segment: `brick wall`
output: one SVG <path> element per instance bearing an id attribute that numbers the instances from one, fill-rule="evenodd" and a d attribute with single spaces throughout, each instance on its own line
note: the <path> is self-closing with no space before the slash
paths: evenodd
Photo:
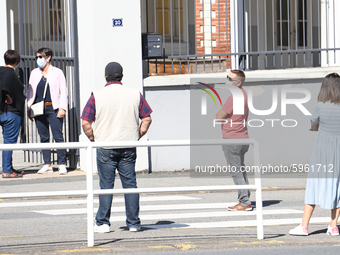
<path id="1" fill-rule="evenodd" d="M 211 12 L 209 8 L 210 4 L 210 0 L 200 0 L 196 0 L 196 36 L 197 54 L 215 54 L 228 52 L 230 54 L 230 5 L 229 0 L 211 0 Z M 202 3 L 205 1 L 204 12 L 205 12 L 204 31 L 205 37 L 203 37 L 203 33 L 202 29 L 203 23 L 203 8 Z M 212 31 L 210 31 L 210 22 L 211 20 Z M 203 38 L 204 40 L 204 44 L 205 48 L 203 48 Z M 225 59 L 228 56 L 224 56 Z M 211 45 L 213 46 L 211 49 Z"/>

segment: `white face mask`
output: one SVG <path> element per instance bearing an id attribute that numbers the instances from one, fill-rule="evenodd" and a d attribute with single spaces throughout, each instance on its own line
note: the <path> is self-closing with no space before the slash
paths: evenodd
<path id="1" fill-rule="evenodd" d="M 46 64 L 45 59 L 43 58 L 38 58 L 37 60 L 37 64 L 40 68 L 44 68 Z"/>

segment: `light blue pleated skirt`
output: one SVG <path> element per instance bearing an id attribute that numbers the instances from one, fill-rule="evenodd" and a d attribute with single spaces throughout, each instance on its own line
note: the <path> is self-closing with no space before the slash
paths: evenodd
<path id="1" fill-rule="evenodd" d="M 319 205 L 321 208 L 328 209 L 340 208 L 340 178 L 339 174 L 340 166 L 340 136 L 327 134 L 319 131 L 316 137 L 313 147 L 309 165 L 309 170 L 306 189 L 305 200 L 305 204 Z"/>

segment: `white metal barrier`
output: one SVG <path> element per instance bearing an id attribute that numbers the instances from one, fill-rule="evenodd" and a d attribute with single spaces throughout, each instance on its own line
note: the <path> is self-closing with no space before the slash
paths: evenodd
<path id="1" fill-rule="evenodd" d="M 260 160 L 259 147 L 257 142 L 253 139 L 223 139 L 213 140 L 210 139 L 206 140 L 185 140 L 169 141 L 165 140 L 151 141 L 121 142 L 114 142 L 106 143 L 93 142 L 81 143 L 77 142 L 71 143 L 48 143 L 42 144 L 38 143 L 24 144 L 0 144 L 0 151 L 5 150 L 18 150 L 41 149 L 86 149 L 87 165 L 86 174 L 87 190 L 58 191 L 42 192 L 6 193 L 0 193 L 0 199 L 9 198 L 38 197 L 59 196 L 80 195 L 87 196 L 87 221 L 88 243 L 88 247 L 94 247 L 94 195 L 103 194 L 122 194 L 145 193 L 179 192 L 202 191 L 212 191 L 235 190 L 247 189 L 252 190 L 256 190 L 256 207 L 257 229 L 257 239 L 264 239 L 263 224 L 262 196 Z M 258 171 L 255 171 L 255 185 L 234 185 L 212 186 L 167 187 L 158 188 L 115 189 L 94 190 L 93 185 L 93 148 L 121 147 L 152 147 L 175 146 L 192 146 L 215 145 L 221 145 L 223 144 L 248 144 L 253 146 L 254 156 L 254 166 L 257 166 Z"/>

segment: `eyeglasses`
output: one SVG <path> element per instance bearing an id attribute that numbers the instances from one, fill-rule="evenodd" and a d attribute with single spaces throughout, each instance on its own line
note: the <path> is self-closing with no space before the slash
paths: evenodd
<path id="1" fill-rule="evenodd" d="M 39 59 L 44 58 L 42 55 L 38 55 L 40 56 L 36 56 L 35 58 L 37 61 L 38 57 Z"/>
<path id="2" fill-rule="evenodd" d="M 228 75 L 227 78 L 230 82 L 235 81 L 237 80 L 230 77 Z"/>

